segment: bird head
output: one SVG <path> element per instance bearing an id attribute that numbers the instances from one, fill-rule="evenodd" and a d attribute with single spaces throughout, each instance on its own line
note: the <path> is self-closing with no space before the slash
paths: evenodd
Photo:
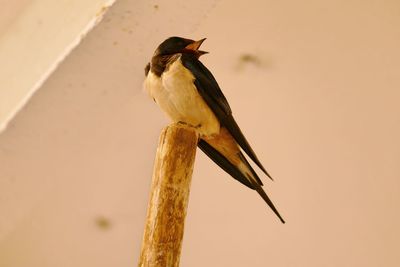
<path id="1" fill-rule="evenodd" d="M 209 52 L 207 52 L 199 50 L 200 47 L 206 38 L 196 41 L 179 37 L 170 37 L 160 44 L 156 50 L 154 54 L 154 56 L 166 56 L 175 54 L 180 53 L 186 53 L 193 54 L 198 58 L 203 55 Z"/>

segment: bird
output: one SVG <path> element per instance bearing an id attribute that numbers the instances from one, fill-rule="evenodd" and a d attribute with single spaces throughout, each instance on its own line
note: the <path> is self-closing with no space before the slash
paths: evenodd
<path id="1" fill-rule="evenodd" d="M 163 41 L 156 49 L 150 61 L 145 68 L 145 79 L 143 85 L 145 90 L 150 96 L 166 114 L 172 122 L 185 124 L 194 127 L 199 135 L 198 147 L 220 167 L 238 181 L 249 188 L 257 191 L 262 198 L 281 221 L 286 223 L 280 214 L 262 187 L 263 183 L 242 152 L 246 153 L 255 164 L 272 180 L 269 174 L 259 160 L 233 117 L 231 108 L 212 73 L 202 63 L 199 58 L 209 52 L 198 50 L 206 38 L 197 41 L 190 39 L 173 36 Z"/>

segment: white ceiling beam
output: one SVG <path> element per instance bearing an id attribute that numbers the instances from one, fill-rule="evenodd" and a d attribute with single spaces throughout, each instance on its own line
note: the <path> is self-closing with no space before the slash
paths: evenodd
<path id="1" fill-rule="evenodd" d="M 113 4 L 116 0 L 60 0 L 56 1 L 50 0 L 20 0 L 12 3 L 13 7 L 10 11 L 16 14 L 2 17 L 0 28 L 0 131 L 4 130 L 7 124 L 13 117 L 27 102 L 32 95 L 43 83 L 61 62 L 82 39 L 101 19 L 109 7 Z"/>

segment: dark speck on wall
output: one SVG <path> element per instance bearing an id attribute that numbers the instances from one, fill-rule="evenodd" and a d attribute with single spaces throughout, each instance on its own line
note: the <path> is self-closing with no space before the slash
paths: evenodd
<path id="1" fill-rule="evenodd" d="M 254 54 L 246 53 L 240 54 L 237 60 L 235 69 L 238 71 L 241 71 L 248 67 L 252 66 L 257 68 L 261 68 L 268 67 L 268 65 L 270 65 L 267 59 L 267 63 L 264 58 L 260 58 L 260 57 Z"/>
<path id="2" fill-rule="evenodd" d="M 153 8 L 156 10 L 160 9 L 159 8 L 159 5 L 155 4 L 154 6 L 153 4 Z"/>
<path id="3" fill-rule="evenodd" d="M 111 227 L 111 221 L 107 218 L 103 216 L 100 216 L 95 218 L 95 224 L 99 229 L 104 230 L 109 230 Z"/>
<path id="4" fill-rule="evenodd" d="M 240 62 L 246 64 L 252 64 L 258 66 L 262 65 L 261 64 L 261 60 L 255 55 L 251 54 L 242 54 L 239 59 Z"/>

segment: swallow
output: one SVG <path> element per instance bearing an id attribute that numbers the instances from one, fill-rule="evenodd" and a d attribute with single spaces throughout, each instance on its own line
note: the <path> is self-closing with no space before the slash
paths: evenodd
<path id="1" fill-rule="evenodd" d="M 208 53 L 199 49 L 206 38 L 196 41 L 179 37 L 170 37 L 160 44 L 155 51 L 150 61 L 145 68 L 145 75 L 144 88 L 153 99 L 173 122 L 186 124 L 196 128 L 199 134 L 198 147 L 218 165 L 235 179 L 246 186 L 257 191 L 283 224 L 285 222 L 270 199 L 262 188 L 263 184 L 257 174 L 241 151 L 243 150 L 250 158 L 268 177 L 272 179 L 257 157 L 232 115 L 232 111 L 214 76 L 199 60 L 201 56 Z"/>

